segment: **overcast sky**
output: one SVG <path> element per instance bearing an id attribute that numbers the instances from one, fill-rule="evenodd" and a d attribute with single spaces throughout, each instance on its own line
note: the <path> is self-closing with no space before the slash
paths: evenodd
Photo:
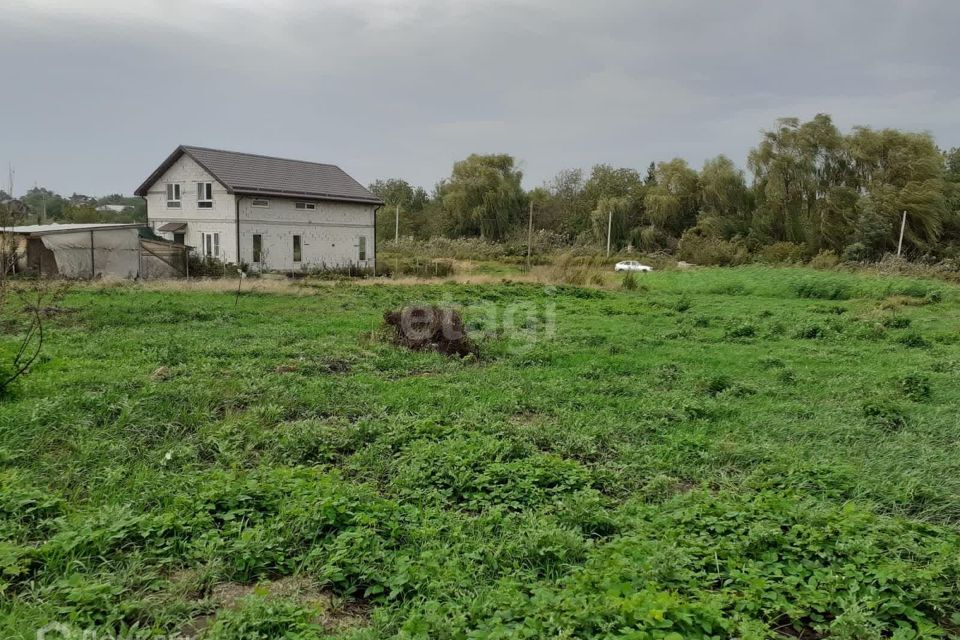
<path id="1" fill-rule="evenodd" d="M 0 7 L 0 58 L 5 89 L 0 104 L 0 185 L 6 188 L 6 163 L 15 165 L 17 194 L 38 183 L 64 193 L 129 193 L 180 143 L 336 163 L 365 184 L 379 177 L 401 177 L 427 188 L 449 173 L 453 162 L 473 152 L 507 152 L 518 158 L 528 187 L 539 185 L 562 169 L 604 163 L 638 168 L 680 155 L 699 168 L 705 158 L 724 152 L 742 166 L 748 150 L 777 117 L 830 113 L 843 129 L 856 124 L 930 131 L 942 147 L 960 146 L 960 8 L 958 0 L 729 0 L 593 1 L 533 0 L 2 0 Z"/>

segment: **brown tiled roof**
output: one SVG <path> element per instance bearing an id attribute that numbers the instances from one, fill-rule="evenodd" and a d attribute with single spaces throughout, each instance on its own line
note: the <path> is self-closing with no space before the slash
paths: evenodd
<path id="1" fill-rule="evenodd" d="M 332 165 L 199 147 L 180 145 L 134 193 L 143 197 L 151 185 L 157 180 L 184 154 L 195 161 L 232 193 L 243 195 L 276 196 L 382 204 L 381 200 L 337 166 Z"/>

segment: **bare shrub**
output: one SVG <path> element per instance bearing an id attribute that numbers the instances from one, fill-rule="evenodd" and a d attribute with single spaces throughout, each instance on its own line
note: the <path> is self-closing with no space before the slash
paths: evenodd
<path id="1" fill-rule="evenodd" d="M 804 245 L 788 242 L 777 242 L 772 244 L 765 246 L 760 250 L 759 255 L 760 261 L 770 263 L 802 263 L 807 254 L 807 249 Z"/>
<path id="2" fill-rule="evenodd" d="M 695 264 L 702 265 L 731 266 L 745 264 L 751 259 L 746 247 L 739 243 L 701 235 L 690 230 L 682 236 L 678 246 L 678 254 L 681 260 Z"/>

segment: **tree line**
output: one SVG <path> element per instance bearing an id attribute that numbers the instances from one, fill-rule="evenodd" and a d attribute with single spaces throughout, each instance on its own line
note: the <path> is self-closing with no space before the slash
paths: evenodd
<path id="1" fill-rule="evenodd" d="M 146 205 L 142 198 L 113 194 L 101 197 L 94 197 L 76 193 L 69 196 L 63 196 L 49 189 L 37 186 L 32 188 L 16 199 L 22 209 L 18 224 L 59 223 L 146 222 Z M 116 205 L 124 207 L 121 211 L 98 210 L 101 205 Z M 8 201 L 11 197 L 4 191 L 0 189 L 0 202 Z"/>
<path id="2" fill-rule="evenodd" d="M 613 250 L 666 251 L 708 262 L 729 263 L 774 245 L 803 259 L 825 251 L 850 260 L 871 260 L 896 250 L 903 211 L 907 213 L 903 250 L 910 256 L 953 257 L 960 247 L 960 149 L 941 150 L 929 134 L 858 126 L 843 134 L 828 115 L 821 114 L 806 122 L 785 117 L 763 135 L 746 159 L 749 174 L 724 155 L 707 160 L 698 171 L 681 158 L 649 164 L 644 170 L 597 164 L 587 173 L 580 169 L 566 169 L 541 186 L 525 192 L 521 185 L 522 175 L 512 155 L 473 155 L 454 164 L 451 175 L 437 183 L 431 193 L 397 178 L 375 181 L 369 188 L 388 204 L 377 219 L 380 239 L 395 237 L 394 210 L 399 207 L 401 236 L 481 237 L 494 241 L 522 240 L 526 235 L 528 210 L 532 203 L 535 229 L 562 244 L 606 246 L 608 235 Z"/>

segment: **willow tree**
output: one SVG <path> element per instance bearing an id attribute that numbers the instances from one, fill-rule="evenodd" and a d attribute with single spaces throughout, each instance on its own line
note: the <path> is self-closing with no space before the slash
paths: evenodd
<path id="1" fill-rule="evenodd" d="M 457 235 L 502 239 L 519 218 L 525 196 L 521 186 L 522 172 L 515 167 L 513 157 L 506 154 L 485 155 L 473 154 L 466 159 L 455 163 L 451 176 L 440 188 L 443 209 L 450 219 L 451 231 Z"/>
<path id="2" fill-rule="evenodd" d="M 654 174 L 656 182 L 648 188 L 644 199 L 645 209 L 645 217 L 650 229 L 641 233 L 651 238 L 654 234 L 678 239 L 683 231 L 695 224 L 699 207 L 698 180 L 697 172 L 690 168 L 684 160 L 678 158 L 667 162 L 658 163 Z"/>
<path id="3" fill-rule="evenodd" d="M 753 207 L 751 192 L 747 185 L 743 172 L 726 156 L 721 155 L 705 162 L 699 177 L 699 193 L 700 213 L 697 224 L 707 235 L 728 239 L 736 235 L 745 236 L 749 234 Z"/>
<path id="4" fill-rule="evenodd" d="M 907 212 L 907 223 L 904 236 L 907 248 L 925 251 L 936 245 L 951 215 L 945 158 L 928 134 L 911 133 L 888 129 L 878 130 L 858 126 L 846 141 L 858 181 L 858 187 L 864 202 L 859 208 L 860 214 L 856 223 L 859 240 L 873 256 L 895 248 L 902 214 Z"/>
<path id="5" fill-rule="evenodd" d="M 633 198 L 625 197 L 604 197 L 600 199 L 591 215 L 591 225 L 594 237 L 600 245 L 605 245 L 608 237 L 608 224 L 611 247 L 615 250 L 624 249 L 631 241 L 632 235 L 640 220 L 638 204 Z"/>
<path id="6" fill-rule="evenodd" d="M 755 229 L 772 241 L 786 241 L 806 244 L 812 250 L 841 247 L 850 233 L 856 199 L 855 187 L 856 183 L 845 139 L 827 114 L 819 114 L 809 121 L 802 124 L 798 118 L 781 118 L 773 131 L 764 132 L 762 142 L 748 155 L 748 165 L 755 177 L 754 190 L 757 201 Z"/>
<path id="7" fill-rule="evenodd" d="M 606 243 L 608 221 L 611 225 L 611 244 L 616 249 L 623 248 L 630 244 L 642 218 L 646 188 L 640 175 L 636 170 L 627 168 L 616 168 L 610 165 L 600 164 L 593 167 L 590 175 L 584 185 L 583 194 L 584 203 L 591 209 L 591 226 L 594 237 L 602 246 Z"/>

